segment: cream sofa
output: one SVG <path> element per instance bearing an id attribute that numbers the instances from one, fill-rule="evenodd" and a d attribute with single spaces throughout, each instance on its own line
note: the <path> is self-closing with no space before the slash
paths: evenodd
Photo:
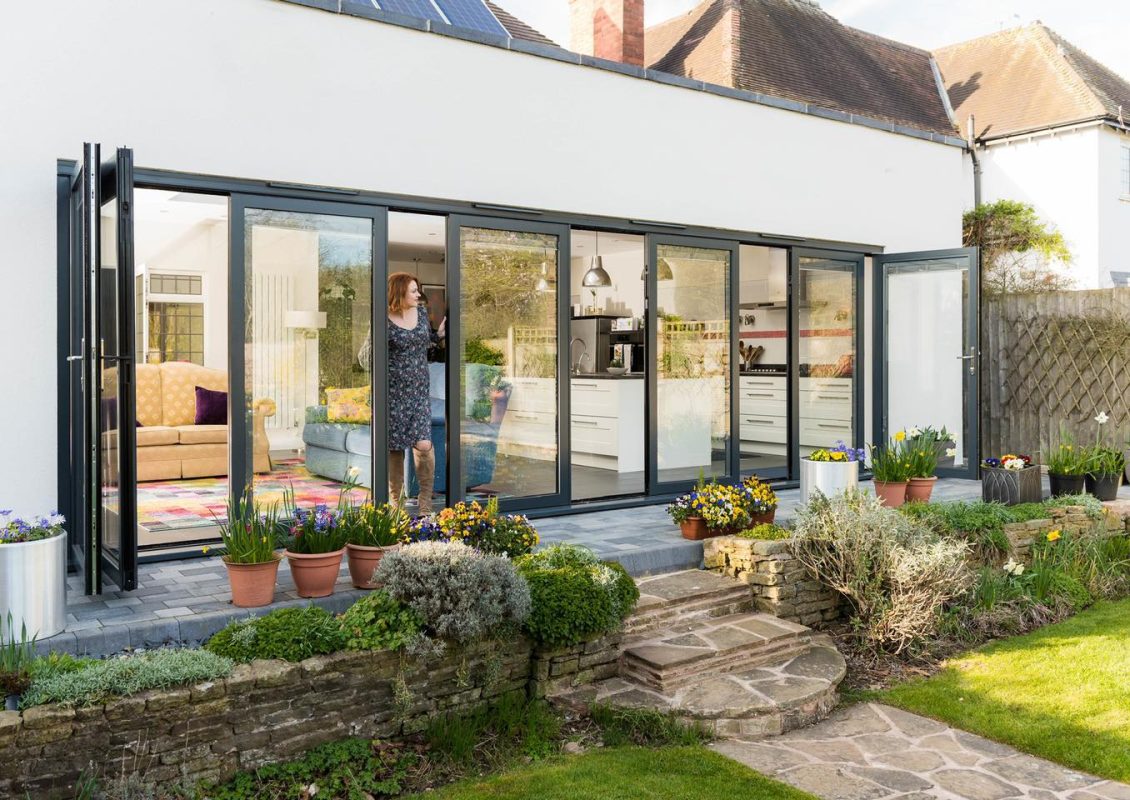
<path id="1" fill-rule="evenodd" d="M 138 482 L 191 478 L 226 476 L 228 472 L 228 425 L 196 425 L 196 386 L 217 391 L 227 391 L 226 371 L 211 369 L 187 362 L 167 363 L 137 365 L 135 375 L 137 420 L 141 426 L 136 428 L 137 478 Z M 256 401 L 253 425 L 253 470 L 257 473 L 269 472 L 271 467 L 264 419 L 274 414 L 273 402 Z M 111 384 L 117 377 L 108 375 Z"/>

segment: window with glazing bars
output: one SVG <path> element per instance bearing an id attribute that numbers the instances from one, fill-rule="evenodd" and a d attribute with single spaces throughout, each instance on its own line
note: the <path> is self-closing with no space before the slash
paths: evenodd
<path id="1" fill-rule="evenodd" d="M 149 362 L 186 361 L 204 365 L 203 303 L 150 302 L 148 307 L 149 317 Z"/>

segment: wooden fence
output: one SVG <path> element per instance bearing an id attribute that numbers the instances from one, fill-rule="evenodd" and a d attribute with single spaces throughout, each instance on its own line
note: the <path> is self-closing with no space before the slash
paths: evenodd
<path id="1" fill-rule="evenodd" d="M 1081 444 L 1093 444 L 1100 428 L 1093 418 L 1105 411 L 1111 418 L 1101 431 L 1106 442 L 1123 448 L 1130 439 L 1130 288 L 1107 289 L 1004 296 L 986 301 L 982 309 L 981 442 L 983 457 L 1012 451 L 1041 457 L 1058 441 L 1061 426 Z"/>

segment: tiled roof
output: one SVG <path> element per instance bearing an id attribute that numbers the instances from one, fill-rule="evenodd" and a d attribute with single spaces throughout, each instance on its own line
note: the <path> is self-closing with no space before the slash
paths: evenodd
<path id="1" fill-rule="evenodd" d="M 948 135 L 956 133 L 937 83 L 929 52 L 847 27 L 808 0 L 705 0 L 688 14 L 646 30 L 648 67 L 746 90 Z"/>
<path id="2" fill-rule="evenodd" d="M 557 43 L 550 39 L 522 20 L 516 17 L 490 0 L 484 0 L 486 5 L 512 37 L 545 45 L 557 46 Z"/>
<path id="3" fill-rule="evenodd" d="M 1130 120 L 1130 83 L 1039 22 L 939 49 L 935 53 L 957 118 L 962 124 L 971 114 L 975 117 L 977 138 L 989 139 L 1099 118 L 1118 119 L 1120 105 L 1124 119 Z"/>

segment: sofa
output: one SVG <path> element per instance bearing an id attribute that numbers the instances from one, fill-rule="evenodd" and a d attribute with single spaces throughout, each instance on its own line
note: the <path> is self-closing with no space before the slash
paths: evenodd
<path id="1" fill-rule="evenodd" d="M 330 422 L 326 405 L 308 407 L 302 437 L 306 447 L 306 467 L 312 473 L 344 483 L 351 469 L 356 469 L 354 481 L 367 488 L 372 486 L 371 463 L 371 430 L 368 424 Z M 465 485 L 470 488 L 490 483 L 493 477 L 497 451 L 497 440 L 504 409 L 499 409 L 488 423 L 469 420 L 470 401 L 467 413 L 464 417 L 461 430 Z M 434 489 L 437 494 L 446 493 L 446 453 L 445 364 L 429 364 L 432 443 L 435 450 L 436 471 Z M 484 384 L 483 370 L 498 369 L 470 363 L 466 367 L 471 387 Z M 414 497 L 419 490 L 410 453 L 406 461 L 406 491 Z"/>
<path id="2" fill-rule="evenodd" d="M 225 371 L 206 368 L 189 362 L 136 365 L 135 373 L 137 429 L 136 427 L 137 477 L 138 482 L 226 476 L 228 472 L 228 425 L 196 425 L 196 387 L 227 392 L 227 375 Z M 253 419 L 253 470 L 257 473 L 269 472 L 271 467 L 264 419 L 274 414 L 274 404 L 268 400 L 256 401 Z M 116 382 L 115 374 L 106 376 L 111 383 Z M 108 431 L 106 436 L 116 437 L 116 431 Z M 108 395 L 114 391 L 110 385 Z"/>

